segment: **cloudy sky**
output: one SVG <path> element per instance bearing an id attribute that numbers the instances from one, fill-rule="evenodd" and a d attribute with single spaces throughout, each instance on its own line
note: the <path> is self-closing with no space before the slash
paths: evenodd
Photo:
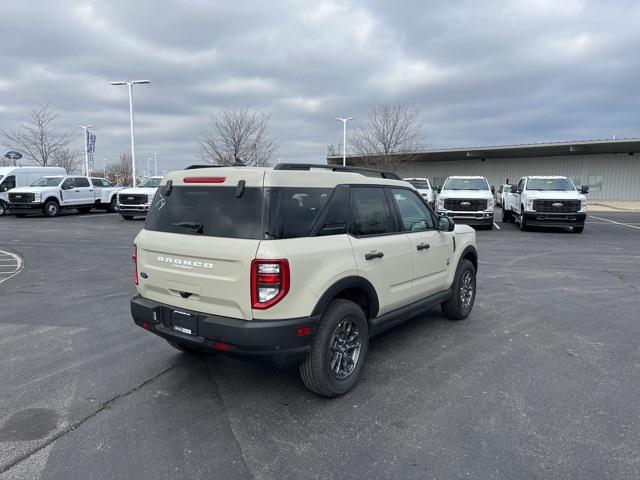
<path id="1" fill-rule="evenodd" d="M 130 148 L 127 87 L 111 87 L 108 81 L 149 78 L 153 83 L 135 89 L 137 160 L 159 151 L 160 169 L 179 167 L 192 162 L 209 114 L 219 107 L 244 105 L 270 113 L 272 130 L 280 146 L 277 157 L 285 161 L 324 161 L 327 146 L 341 138 L 341 126 L 334 117 L 350 115 L 362 123 L 369 105 L 379 103 L 402 103 L 420 108 L 426 143 L 431 147 L 494 145 L 572 139 L 638 137 L 640 110 L 640 2 L 569 0 L 466 1 L 390 0 L 243 1 L 199 0 L 180 1 L 59 1 L 0 0 L 4 25 L 0 50 L 0 129 L 17 127 L 35 105 L 48 102 L 58 110 L 60 129 L 90 123 L 98 136 L 96 158 L 111 161 Z"/>

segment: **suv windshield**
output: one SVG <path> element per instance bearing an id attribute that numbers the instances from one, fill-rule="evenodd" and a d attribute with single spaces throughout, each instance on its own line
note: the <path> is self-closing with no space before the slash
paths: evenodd
<path id="1" fill-rule="evenodd" d="M 553 190 L 560 191 L 575 190 L 575 188 L 569 180 L 565 178 L 551 178 L 543 179 L 529 178 L 527 185 L 527 190 Z"/>
<path id="2" fill-rule="evenodd" d="M 58 186 L 60 183 L 63 177 L 42 177 L 31 184 L 31 186 L 38 186 L 51 187 Z"/>
<path id="3" fill-rule="evenodd" d="M 409 183 L 417 189 L 430 189 L 429 181 L 425 180 L 408 180 Z"/>
<path id="4" fill-rule="evenodd" d="M 145 178 L 147 179 L 143 179 L 143 180 L 139 186 L 141 188 L 157 188 L 162 180 L 159 178 Z"/>
<path id="5" fill-rule="evenodd" d="M 444 190 L 489 190 L 489 186 L 485 178 L 448 178 L 442 188 Z"/>

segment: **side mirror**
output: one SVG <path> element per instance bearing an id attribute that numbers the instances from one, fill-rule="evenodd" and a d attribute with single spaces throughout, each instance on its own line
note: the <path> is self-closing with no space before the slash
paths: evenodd
<path id="1" fill-rule="evenodd" d="M 589 192 L 589 186 L 587 185 L 582 185 L 581 188 L 580 193 L 583 194 L 588 194 Z"/>
<path id="2" fill-rule="evenodd" d="M 440 194 L 442 190 L 442 188 L 440 185 L 438 188 L 437 186 L 437 190 L 436 188 L 438 194 Z"/>
<path id="3" fill-rule="evenodd" d="M 438 223 L 438 230 L 442 231 L 449 232 L 453 231 L 455 227 L 455 222 L 451 218 L 444 216 L 443 216 L 439 218 Z"/>

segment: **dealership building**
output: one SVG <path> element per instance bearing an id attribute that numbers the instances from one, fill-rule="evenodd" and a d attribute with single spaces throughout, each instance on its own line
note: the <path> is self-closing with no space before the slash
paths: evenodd
<path id="1" fill-rule="evenodd" d="M 433 149 L 398 155 L 400 165 L 397 173 L 403 177 L 424 177 L 430 179 L 434 187 L 440 186 L 448 175 L 472 175 L 485 176 L 493 187 L 508 182 L 515 183 L 520 177 L 528 175 L 560 175 L 570 177 L 576 185 L 588 185 L 590 189 L 589 198 L 612 200 L 640 200 L 640 139 L 616 139 L 495 146 L 485 147 Z M 342 156 L 334 153 L 330 147 L 327 160 L 329 164 L 342 164 Z M 361 165 L 364 158 L 347 155 L 347 165 Z"/>

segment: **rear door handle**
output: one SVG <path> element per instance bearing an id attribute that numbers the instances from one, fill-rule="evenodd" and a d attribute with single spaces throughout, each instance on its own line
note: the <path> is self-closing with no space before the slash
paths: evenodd
<path id="1" fill-rule="evenodd" d="M 416 247 L 418 251 L 425 250 L 430 248 L 430 244 L 425 243 L 422 243 L 418 244 L 417 247 Z"/>
<path id="2" fill-rule="evenodd" d="M 365 255 L 365 259 L 368 260 L 374 259 L 377 258 L 383 258 L 384 255 L 383 252 L 379 252 L 373 251 L 375 252 L 366 253 Z"/>

